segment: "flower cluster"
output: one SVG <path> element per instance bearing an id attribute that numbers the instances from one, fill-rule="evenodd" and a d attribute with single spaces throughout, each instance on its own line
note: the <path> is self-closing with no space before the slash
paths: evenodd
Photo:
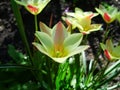
<path id="1" fill-rule="evenodd" d="M 90 34 L 90 32 L 96 31 L 100 30 L 100 29 L 102 25 L 100 24 L 91 24 L 91 19 L 96 16 L 98 15 L 98 13 L 94 13 L 90 11 L 88 12 L 84 12 L 79 8 L 76 7 L 75 10 L 75 12 L 66 12 L 67 17 L 62 17 L 65 22 L 66 20 L 66 22 L 69 26 L 71 24 L 72 25 L 72 29 L 75 29 L 77 27 L 81 33 L 86 34 Z"/>

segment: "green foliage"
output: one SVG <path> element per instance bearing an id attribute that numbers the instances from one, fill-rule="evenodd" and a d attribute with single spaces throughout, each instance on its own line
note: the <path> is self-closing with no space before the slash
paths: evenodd
<path id="1" fill-rule="evenodd" d="M 12 56 L 12 60 L 13 59 L 15 63 L 20 64 L 26 64 L 28 59 L 28 57 L 17 51 L 16 50 L 14 46 L 10 45 L 8 45 L 8 53 L 10 56 L 11 58 Z"/>

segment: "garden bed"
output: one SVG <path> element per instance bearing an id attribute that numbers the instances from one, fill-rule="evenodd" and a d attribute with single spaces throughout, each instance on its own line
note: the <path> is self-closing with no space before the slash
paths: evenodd
<path id="1" fill-rule="evenodd" d="M 26 54 L 25 49 L 25 47 L 22 42 L 19 32 L 16 22 L 11 6 L 10 0 L 1 0 L 0 3 L 0 60 L 1 64 L 5 64 L 11 61 L 13 59 L 9 56 L 8 51 L 8 45 L 10 44 L 14 46 L 16 50 L 17 50 L 25 54 Z M 73 11 L 75 7 L 78 7 L 84 10 L 85 11 L 95 11 L 94 7 L 98 7 L 101 2 L 104 1 L 104 2 L 106 1 L 108 4 L 116 6 L 120 11 L 120 1 L 114 0 L 108 0 L 110 1 L 103 0 L 95 1 L 97 0 L 89 0 L 91 1 L 85 0 L 56 0 L 52 0 L 48 6 L 38 15 L 38 22 L 41 21 L 47 24 L 48 25 L 50 21 L 50 17 L 52 16 L 52 22 L 51 26 L 52 26 L 58 22 L 60 19 L 61 21 L 61 17 L 63 14 L 65 9 L 68 8 L 69 8 L 69 10 Z M 89 35 L 88 36 L 88 40 L 87 42 L 90 46 L 90 48 L 86 51 L 87 55 L 86 54 L 87 58 L 88 61 L 95 58 L 93 57 L 96 55 L 97 55 L 99 44 L 104 36 L 104 30 L 99 31 L 95 32 L 94 32 Z M 32 15 L 23 8 L 25 7 L 20 7 L 21 13 L 22 13 L 23 21 L 25 26 L 25 30 L 30 47 L 32 50 L 32 43 L 34 39 L 34 35 L 35 31 L 33 25 L 34 27 L 34 24 L 33 15 Z M 114 42 L 114 43 L 118 44 L 119 41 L 120 43 L 120 24 L 116 21 L 117 22 L 113 22 L 110 26 L 109 29 L 111 29 L 111 31 L 108 36 L 107 38 L 111 37 L 111 35 Z M 102 23 L 104 22 L 101 18 L 100 16 L 94 19 L 94 21 L 98 23 Z M 120 82 L 120 78 L 119 76 L 113 80 L 112 84 L 119 82 Z M 100 65 L 103 65 L 102 67 L 104 67 L 104 64 L 106 61 L 105 62 L 103 58 L 103 61 L 99 61 Z M 100 67 L 98 64 L 98 68 L 100 68 Z M 103 26 L 103 28 L 105 27 L 107 26 Z M 99 56 L 100 58 L 101 60 L 101 56 Z M 117 89 L 115 90 L 120 90 L 118 89 Z"/>

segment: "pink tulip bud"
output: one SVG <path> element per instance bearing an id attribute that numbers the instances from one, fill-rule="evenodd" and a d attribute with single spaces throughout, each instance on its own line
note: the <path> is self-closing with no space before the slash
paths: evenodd
<path id="1" fill-rule="evenodd" d="M 105 21 L 110 22 L 111 18 L 108 14 L 109 13 L 104 13 L 104 17 Z"/>
<path id="2" fill-rule="evenodd" d="M 29 10 L 33 12 L 33 13 L 37 13 L 38 12 L 38 8 L 35 7 L 31 5 L 26 6 L 30 9 Z"/>
<path id="3" fill-rule="evenodd" d="M 107 49 L 104 50 L 104 55 L 106 56 L 108 60 L 111 60 L 111 57 Z"/>

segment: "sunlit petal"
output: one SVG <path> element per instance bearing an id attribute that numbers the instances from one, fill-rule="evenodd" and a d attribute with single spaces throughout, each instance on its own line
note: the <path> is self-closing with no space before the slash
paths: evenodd
<path id="1" fill-rule="evenodd" d="M 54 51 L 53 46 L 53 42 L 49 35 L 45 33 L 37 31 L 36 31 L 35 35 L 40 41 L 46 50 L 47 51 L 50 53 L 53 49 Z"/>
<path id="2" fill-rule="evenodd" d="M 73 34 L 69 36 L 65 39 L 64 44 L 65 49 L 71 52 L 72 51 L 77 47 L 78 47 L 83 37 L 83 35 L 79 33 L 77 34 Z"/>
<path id="3" fill-rule="evenodd" d="M 40 24 L 40 29 L 41 31 L 46 33 L 50 36 L 51 36 L 51 32 L 52 30 L 42 22 L 40 22 L 39 26 Z"/>

